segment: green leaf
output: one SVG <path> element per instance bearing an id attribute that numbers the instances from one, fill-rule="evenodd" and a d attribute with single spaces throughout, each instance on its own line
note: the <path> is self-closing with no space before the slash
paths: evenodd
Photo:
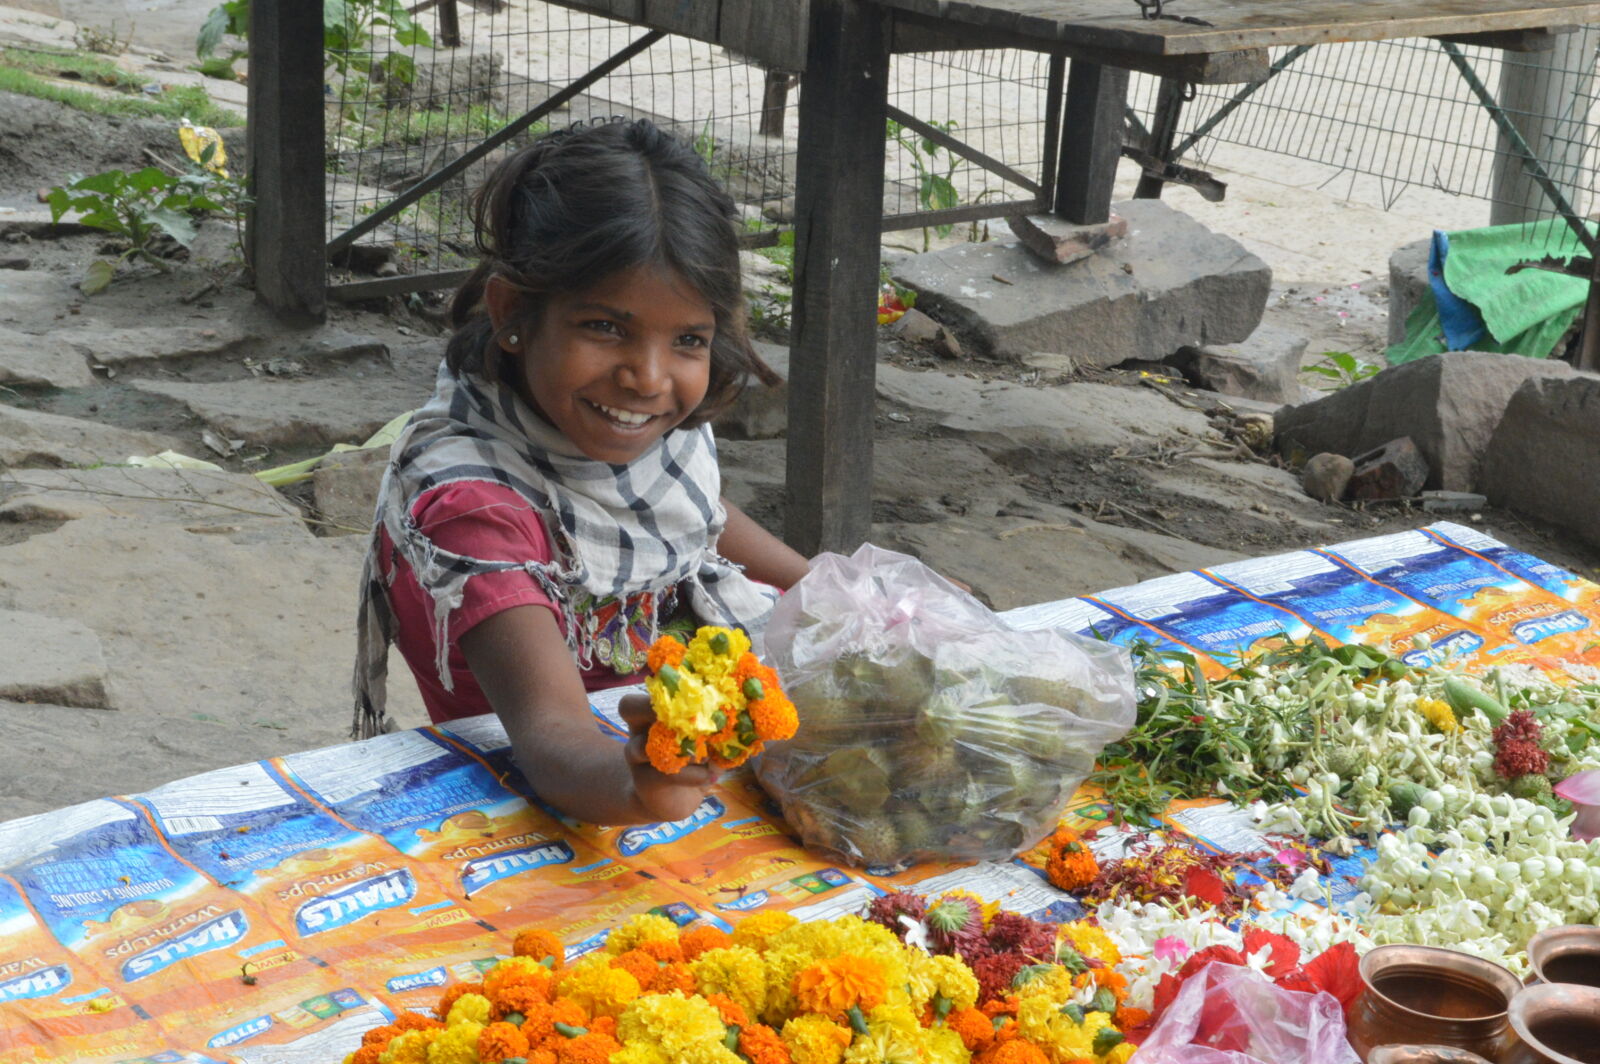
<path id="1" fill-rule="evenodd" d="M 234 64 L 247 53 L 235 51 L 226 56 L 212 56 L 192 68 L 206 77 L 229 81 L 238 81 L 238 73 L 234 69 Z"/>
<path id="2" fill-rule="evenodd" d="M 127 175 L 122 170 L 114 169 L 77 179 L 71 187 L 78 190 L 114 195 L 123 192 L 126 188 L 128 181 Z"/>
<path id="3" fill-rule="evenodd" d="M 110 284 L 115 272 L 115 267 L 113 263 L 105 260 L 96 260 L 90 263 L 79 283 L 80 290 L 87 296 L 91 296 L 103 290 Z"/>
<path id="4" fill-rule="evenodd" d="M 184 247 L 190 247 L 197 235 L 197 225 L 191 217 L 181 212 L 158 206 L 148 212 L 148 220 L 160 228 Z"/>
<path id="5" fill-rule="evenodd" d="M 219 5 L 211 10 L 202 24 L 196 43 L 196 56 L 203 58 L 210 56 L 214 53 L 224 34 L 228 31 L 231 20 L 226 5 Z"/>
<path id="6" fill-rule="evenodd" d="M 930 175 L 925 180 L 924 184 L 930 190 L 927 197 L 930 204 L 934 209 L 948 209 L 956 207 L 959 203 L 959 195 L 954 185 L 945 177 L 938 175 Z"/>
<path id="7" fill-rule="evenodd" d="M 131 188 L 141 192 L 169 189 L 177 185 L 178 181 L 175 177 L 156 167 L 147 167 L 128 176 L 127 181 Z"/>
<path id="8" fill-rule="evenodd" d="M 52 222 L 58 222 L 72 207 L 72 200 L 70 194 L 64 188 L 54 187 L 49 190 L 46 202 L 50 206 Z"/>

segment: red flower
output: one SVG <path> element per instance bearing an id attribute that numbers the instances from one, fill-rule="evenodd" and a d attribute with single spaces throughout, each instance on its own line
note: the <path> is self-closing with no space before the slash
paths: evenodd
<path id="1" fill-rule="evenodd" d="M 1185 872 L 1184 883 L 1184 893 L 1191 897 L 1215 906 L 1223 906 L 1226 902 L 1226 889 L 1222 878 L 1216 873 L 1204 867 L 1191 867 Z"/>
<path id="2" fill-rule="evenodd" d="M 1331 947 L 1303 967 L 1305 972 L 1316 988 L 1330 994 L 1340 1001 L 1347 1015 L 1362 991 L 1362 982 L 1359 972 L 1359 962 L 1353 946 L 1348 942 L 1341 942 Z"/>
<path id="3" fill-rule="evenodd" d="M 1221 945 L 1214 945 L 1193 953 L 1179 970 L 1178 979 L 1183 982 L 1213 961 L 1242 966 L 1247 963 L 1244 955 L 1232 947 Z"/>
<path id="4" fill-rule="evenodd" d="M 1298 945 L 1285 936 L 1257 927 L 1252 927 L 1243 935 L 1244 953 L 1254 955 L 1264 948 L 1270 948 L 1270 957 L 1264 973 L 1274 978 L 1287 973 L 1298 965 L 1301 954 Z"/>

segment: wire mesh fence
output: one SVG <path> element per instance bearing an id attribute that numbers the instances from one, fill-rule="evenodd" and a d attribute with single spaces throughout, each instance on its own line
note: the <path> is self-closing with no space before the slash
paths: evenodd
<path id="1" fill-rule="evenodd" d="M 548 3 L 439 0 L 377 27 L 356 17 L 370 5 L 347 4 L 349 49 L 332 57 L 326 123 L 328 159 L 328 237 L 334 238 L 644 35 L 642 28 Z M 469 266 L 473 252 L 469 204 L 471 191 L 498 161 L 547 129 L 611 116 L 648 117 L 692 145 L 739 205 L 755 243 L 792 222 L 800 82 L 797 72 L 767 69 L 727 49 L 680 36 L 666 36 L 564 105 L 430 191 L 356 242 L 396 248 L 406 273 L 440 273 Z M 895 57 L 889 103 L 1036 182 L 1042 173 L 1049 58 L 1032 53 L 990 51 Z M 1034 191 L 904 126 L 891 122 L 885 133 L 886 171 L 885 216 L 891 221 L 942 209 L 1034 201 Z"/>

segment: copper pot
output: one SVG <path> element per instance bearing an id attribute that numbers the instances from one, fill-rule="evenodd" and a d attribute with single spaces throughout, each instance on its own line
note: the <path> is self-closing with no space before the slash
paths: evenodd
<path id="1" fill-rule="evenodd" d="M 1528 987 L 1516 995 L 1509 1008 L 1509 1019 L 1514 1035 L 1512 1044 L 1502 1059 L 1502 1064 L 1600 1064 L 1600 988 L 1570 984 L 1551 983 Z"/>
<path id="2" fill-rule="evenodd" d="M 1492 1064 L 1481 1056 L 1464 1049 L 1433 1045 L 1383 1045 L 1373 1049 L 1367 1057 L 1367 1064 Z"/>
<path id="3" fill-rule="evenodd" d="M 1527 948 L 1531 969 L 1524 982 L 1529 985 L 1544 983 L 1565 983 L 1589 986 L 1600 986 L 1600 927 L 1585 925 L 1565 925 L 1544 930 L 1532 937 Z"/>
<path id="4" fill-rule="evenodd" d="M 1391 945 L 1376 948 L 1362 957 L 1359 970 L 1365 987 L 1352 1012 L 1349 1027 L 1350 1042 L 1363 1061 L 1368 1061 L 1376 1047 L 1395 1045 L 1427 1045 L 1466 1050 L 1495 1062 L 1511 1041 L 1506 1007 L 1521 987 L 1515 976 L 1499 965 L 1457 951 L 1416 945 Z"/>

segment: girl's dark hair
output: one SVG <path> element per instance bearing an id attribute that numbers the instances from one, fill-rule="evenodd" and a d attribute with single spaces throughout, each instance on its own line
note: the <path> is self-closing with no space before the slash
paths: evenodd
<path id="1" fill-rule="evenodd" d="M 551 294 L 582 291 L 616 272 L 643 265 L 662 265 L 677 273 L 713 307 L 715 324 L 707 395 L 684 425 L 701 425 L 733 401 L 751 374 L 770 385 L 779 378 L 755 353 L 748 338 L 734 203 L 712 179 L 698 154 L 646 120 L 587 125 L 546 135 L 501 163 L 474 195 L 473 214 L 480 263 L 457 291 L 451 306 L 452 334 L 445 355 L 451 370 L 498 377 L 502 334 L 535 332 Z M 489 278 L 501 277 L 525 295 L 519 314 L 496 332 L 483 299 Z"/>

